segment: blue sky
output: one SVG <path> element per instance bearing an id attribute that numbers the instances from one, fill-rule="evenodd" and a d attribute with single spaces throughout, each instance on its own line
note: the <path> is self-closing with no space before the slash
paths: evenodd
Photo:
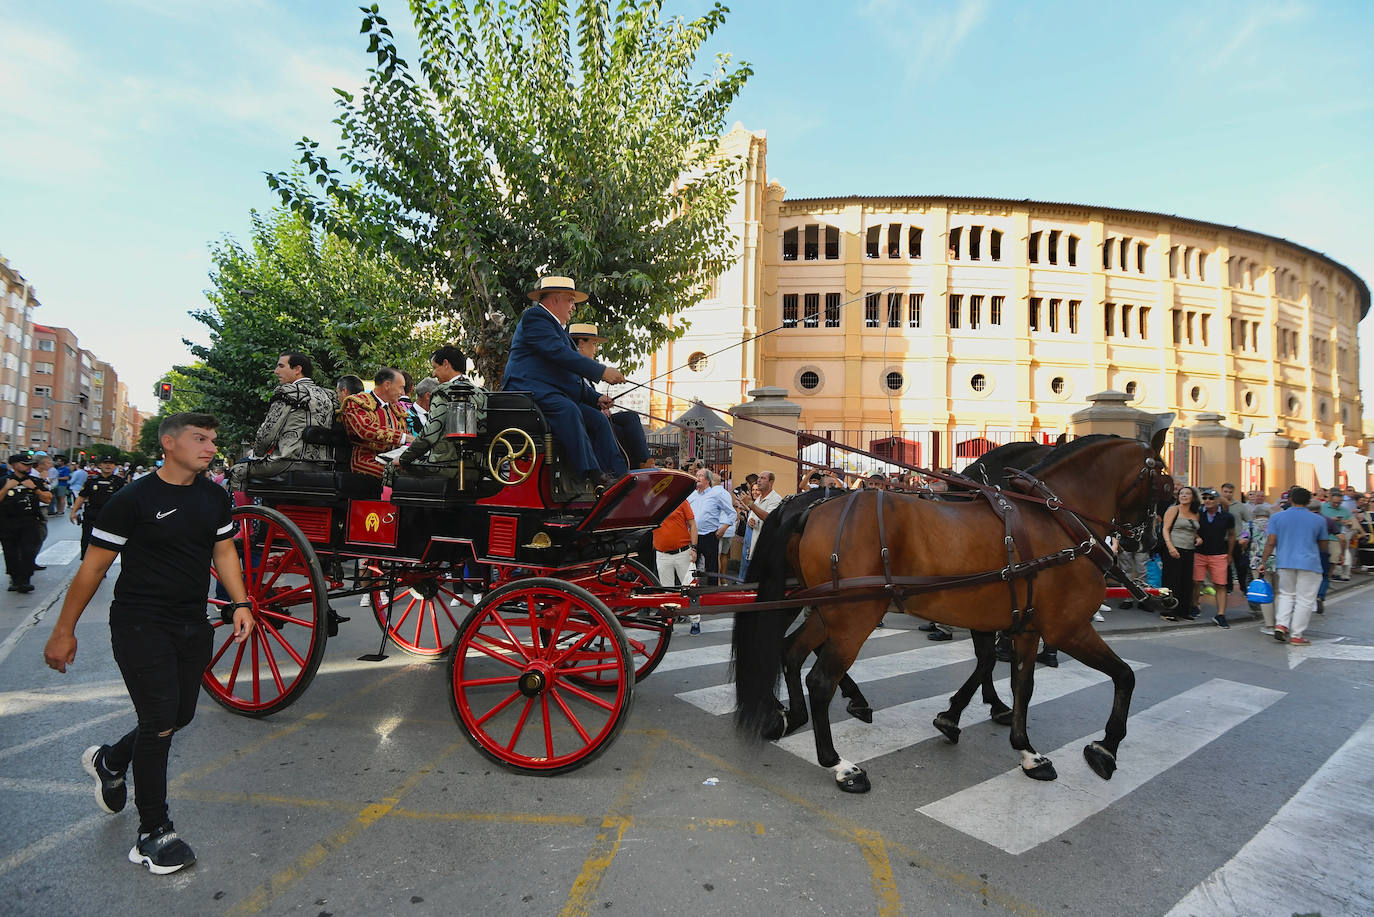
<path id="1" fill-rule="evenodd" d="M 712 47 L 749 61 L 755 71 L 732 117 L 769 134 L 769 173 L 792 197 L 855 193 L 949 193 L 1085 202 L 1174 213 L 1281 235 L 1334 257 L 1374 284 L 1374 181 L 1369 150 L 1374 139 L 1374 4 L 1252 1 L 1248 2 L 1062 3 L 883 0 L 851 3 L 739 1 Z M 261 173 L 289 167 L 302 134 L 333 146 L 333 87 L 357 88 L 367 66 L 356 3 L 315 0 L 78 0 L 60 3 L 0 0 L 0 203 L 0 252 L 35 285 L 43 304 L 38 321 L 69 326 L 130 385 L 134 403 L 151 408 L 155 377 L 187 356 L 179 341 L 202 333 L 186 312 L 204 304 L 210 242 L 225 235 L 246 238 L 250 210 L 274 205 Z M 1374 338 L 1369 320 L 1361 324 L 1363 390 L 1374 398 Z M 410 21 L 405 3 L 378 0 L 400 33 Z M 669 11 L 698 12 L 701 0 L 667 0 Z"/>

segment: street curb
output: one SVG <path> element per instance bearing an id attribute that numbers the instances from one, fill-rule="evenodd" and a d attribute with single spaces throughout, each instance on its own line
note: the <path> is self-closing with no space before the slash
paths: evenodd
<path id="1" fill-rule="evenodd" d="M 1098 632 L 1104 639 L 1119 634 L 1126 635 L 1167 632 L 1205 625 L 1209 625 L 1218 630 L 1211 623 L 1211 618 L 1205 614 L 1194 620 L 1170 622 L 1162 621 L 1156 616 L 1154 623 L 1099 629 Z M 1349 582 L 1332 581 L 1328 590 L 1328 599 L 1360 594 L 1374 587 L 1374 576 L 1369 576 L 1362 582 L 1353 579 Z M 1139 613 L 1137 609 L 1115 609 L 1104 614 L 1110 623 L 1110 615 L 1121 614 Z M 1247 618 L 1237 622 L 1237 626 L 1257 619 Z M 1251 613 L 1247 606 L 1244 610 L 1247 615 Z"/>

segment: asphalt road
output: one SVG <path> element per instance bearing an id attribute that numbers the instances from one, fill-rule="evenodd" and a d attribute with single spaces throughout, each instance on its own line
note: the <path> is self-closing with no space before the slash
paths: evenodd
<path id="1" fill-rule="evenodd" d="M 513 774 L 489 763 L 468 744 L 450 715 L 443 668 L 394 653 L 380 664 L 356 661 L 376 648 L 378 630 L 357 606 L 302 700 L 260 721 L 231 715 L 205 697 L 195 722 L 173 741 L 171 807 L 178 828 L 200 857 L 194 868 L 158 878 L 124 860 L 138 821 L 132 807 L 113 817 L 98 811 L 78 757 L 86 745 L 111 741 L 133 724 L 132 711 L 110 654 L 105 618 L 112 575 L 80 626 L 78 663 L 65 677 L 45 669 L 40 654 L 63 586 L 76 567 L 60 563 L 76 530 L 55 519 L 37 592 L 0 603 L 0 914 L 113 913 L 368 915 L 389 914 L 1140 914 L 1374 914 L 1374 869 L 1364 851 L 1374 820 L 1369 774 L 1374 758 L 1371 677 L 1374 673 L 1374 576 L 1332 596 L 1305 649 L 1280 646 L 1237 611 L 1230 631 L 1202 625 L 1162 628 L 1138 611 L 1113 611 L 1101 629 L 1138 671 L 1130 728 L 1111 782 L 1087 770 L 1079 749 L 1100 734 L 1110 706 L 1111 687 L 1076 662 L 1038 671 L 1031 738 L 1058 765 L 1060 780 L 1039 784 L 1020 776 L 1005 730 L 971 706 L 958 746 L 934 735 L 929 719 L 968 670 L 968 640 L 933 643 L 896 615 L 868 645 L 855 673 L 878 712 L 872 726 L 835 716 L 839 751 L 867 767 L 875 788 L 865 796 L 842 795 L 815 761 L 809 731 L 772 746 L 739 739 L 724 712 L 729 637 L 726 622 L 709 620 L 700 638 L 680 631 L 662 668 L 638 686 L 629 726 L 603 756 L 578 771 L 549 779 Z"/>

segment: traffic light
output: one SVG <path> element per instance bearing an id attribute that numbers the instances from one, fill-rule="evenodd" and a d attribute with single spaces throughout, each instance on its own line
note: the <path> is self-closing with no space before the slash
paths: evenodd
<path id="1" fill-rule="evenodd" d="M 173 389 L 171 382 L 164 381 L 159 383 L 157 389 L 157 397 L 162 401 L 170 401 Z"/>

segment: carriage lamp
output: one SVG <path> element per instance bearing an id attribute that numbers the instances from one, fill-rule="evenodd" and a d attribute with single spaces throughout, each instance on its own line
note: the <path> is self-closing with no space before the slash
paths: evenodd
<path id="1" fill-rule="evenodd" d="M 470 384 L 458 382 L 449 387 L 445 393 L 447 404 L 447 412 L 445 416 L 445 439 L 471 439 L 477 436 L 478 430 L 476 405 L 473 399 L 474 389 Z"/>

